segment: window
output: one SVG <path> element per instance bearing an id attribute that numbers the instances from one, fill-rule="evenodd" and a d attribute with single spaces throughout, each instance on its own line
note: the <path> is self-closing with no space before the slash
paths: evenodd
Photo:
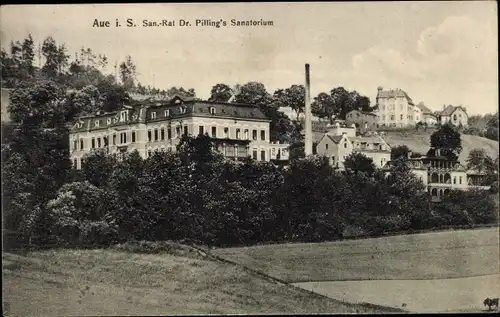
<path id="1" fill-rule="evenodd" d="M 456 184 L 456 176 L 454 176 L 453 179 L 453 184 Z"/>
<path id="2" fill-rule="evenodd" d="M 261 150 L 261 161 L 265 161 L 266 159 L 266 154 L 265 156 L 266 152 L 263 150 Z"/>
<path id="3" fill-rule="evenodd" d="M 255 148 L 253 151 L 253 159 L 256 160 L 257 160 L 258 154 L 257 155 L 257 151 Z"/>
<path id="4" fill-rule="evenodd" d="M 116 134 L 113 134 L 113 145 L 116 145 Z"/>
<path id="5" fill-rule="evenodd" d="M 215 107 L 210 107 L 210 114 L 215 114 L 216 112 L 216 111 Z"/>
<path id="6" fill-rule="evenodd" d="M 161 131 L 160 135 L 161 133 L 161 140 L 165 140 L 165 132 L 164 128 L 161 128 L 160 132 Z"/>
<path id="7" fill-rule="evenodd" d="M 151 130 L 148 130 L 148 141 L 151 142 L 152 140 L 152 134 Z"/>
<path id="8" fill-rule="evenodd" d="M 95 138 L 92 138 L 91 143 L 91 147 L 92 149 L 95 148 Z"/>
<path id="9" fill-rule="evenodd" d="M 240 130 L 238 127 L 236 130 L 236 139 L 240 139 L 241 134 L 240 136 Z"/>
<path id="10" fill-rule="evenodd" d="M 158 129 L 154 129 L 154 141 L 158 141 Z"/>
<path id="11" fill-rule="evenodd" d="M 83 150 L 84 148 L 84 143 L 83 139 L 80 139 L 80 149 Z"/>
<path id="12" fill-rule="evenodd" d="M 156 119 L 156 112 L 151 112 L 151 119 Z"/>
<path id="13" fill-rule="evenodd" d="M 185 133 L 183 133 L 186 137 L 188 134 L 188 127 L 186 124 L 184 127 L 184 131 L 183 132 Z"/>
<path id="14" fill-rule="evenodd" d="M 217 128 L 216 127 L 212 127 L 212 132 L 211 133 L 213 138 L 216 138 L 217 134 Z"/>
<path id="15" fill-rule="evenodd" d="M 164 115 L 165 117 L 169 117 L 170 115 L 170 110 L 166 109 L 168 110 L 165 110 Z"/>
<path id="16" fill-rule="evenodd" d="M 400 115 L 400 120 L 403 120 L 403 115 Z"/>
<path id="17" fill-rule="evenodd" d="M 97 147 L 100 148 L 101 148 L 101 138 L 97 138 Z"/>
<path id="18" fill-rule="evenodd" d="M 131 141 L 133 144 L 136 140 L 136 135 L 135 131 L 132 131 L 131 137 Z"/>
<path id="19" fill-rule="evenodd" d="M 147 151 L 147 156 L 150 157 L 151 157 L 152 153 L 152 151 L 150 150 Z"/>
<path id="20" fill-rule="evenodd" d="M 252 132 L 252 136 L 253 140 L 257 140 L 257 130 L 253 130 Z"/>
<path id="21" fill-rule="evenodd" d="M 73 161 L 73 165 L 74 169 L 77 169 L 77 161 L 76 157 Z"/>
<path id="22" fill-rule="evenodd" d="M 100 121 L 101 120 L 96 120 L 95 123 L 95 127 L 99 127 Z"/>
<path id="23" fill-rule="evenodd" d="M 244 131 L 244 139 L 247 140 L 249 139 L 249 131 L 250 130 L 246 129 Z"/>
<path id="24" fill-rule="evenodd" d="M 168 128 L 167 133 L 167 138 L 170 139 L 172 138 L 172 132 L 171 128 Z"/>
<path id="25" fill-rule="evenodd" d="M 182 127 L 178 126 L 176 128 L 176 137 L 179 137 L 181 133 L 181 128 Z"/>
<path id="26" fill-rule="evenodd" d="M 103 137 L 103 145 L 104 147 L 108 147 L 109 143 L 108 145 L 108 137 L 104 136 L 106 137 Z"/>
<path id="27" fill-rule="evenodd" d="M 77 140 L 74 140 L 73 143 L 73 150 L 77 150 Z"/>
<path id="28" fill-rule="evenodd" d="M 229 137 L 229 128 L 225 127 L 224 130 L 224 137 L 227 138 Z"/>
<path id="29" fill-rule="evenodd" d="M 328 144 L 325 144 L 325 149 L 328 150 Z"/>
<path id="30" fill-rule="evenodd" d="M 111 118 L 107 118 L 107 123 L 108 125 L 112 123 L 112 119 Z"/>
<path id="31" fill-rule="evenodd" d="M 120 114 L 120 121 L 123 122 L 128 120 L 128 112 L 126 111 L 121 111 Z"/>
<path id="32" fill-rule="evenodd" d="M 332 156 L 332 162 L 335 163 L 335 156 Z"/>
<path id="33" fill-rule="evenodd" d="M 459 184 L 462 184 L 462 178 L 460 175 L 459 180 Z"/>
<path id="34" fill-rule="evenodd" d="M 127 142 L 126 133 L 124 132 L 125 133 L 121 133 L 120 136 L 120 143 L 123 144 Z"/>
<path id="35" fill-rule="evenodd" d="M 391 115 L 390 117 L 390 121 L 394 121 L 394 115 Z"/>
<path id="36" fill-rule="evenodd" d="M 457 116 L 456 113 L 453 117 L 453 120 L 456 121 L 457 120 Z"/>
<path id="37" fill-rule="evenodd" d="M 204 133 L 204 126 L 199 126 L 199 135 L 203 135 Z"/>
<path id="38" fill-rule="evenodd" d="M 265 130 L 262 130 L 261 133 L 261 140 L 265 140 Z"/>
<path id="39" fill-rule="evenodd" d="M 186 110 L 186 107 L 182 106 L 180 107 L 179 108 L 180 114 L 185 114 Z"/>
<path id="40" fill-rule="evenodd" d="M 347 143 L 344 143 L 344 148 L 347 148 Z"/>

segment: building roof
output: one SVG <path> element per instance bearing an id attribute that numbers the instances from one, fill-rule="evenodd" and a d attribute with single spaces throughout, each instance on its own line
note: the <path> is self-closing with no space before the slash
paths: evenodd
<path id="1" fill-rule="evenodd" d="M 119 120 L 119 111 L 92 115 L 78 118 L 76 123 L 73 123 L 72 132 L 104 129 L 115 126 L 122 126 L 139 122 L 143 123 L 167 121 L 173 119 L 177 119 L 191 117 L 229 118 L 234 119 L 254 121 L 270 121 L 265 115 L 257 106 L 245 104 L 237 104 L 205 101 L 189 98 L 182 98 L 177 96 L 168 101 L 148 101 L 128 106 L 124 106 L 120 111 L 129 110 L 128 121 L 124 122 Z M 215 109 L 215 113 L 211 111 L 211 107 Z M 152 113 L 155 113 L 153 118 Z"/>
<path id="2" fill-rule="evenodd" d="M 412 100 L 406 92 L 398 88 L 397 89 L 383 90 L 379 87 L 377 98 L 402 98 L 400 97 L 406 98 L 409 104 L 414 105 L 413 101 Z"/>
<path id="3" fill-rule="evenodd" d="M 425 104 L 421 102 L 416 105 L 416 106 L 421 109 L 421 110 L 423 114 L 431 114 L 432 112 L 429 108 L 424 105 Z"/>
<path id="4" fill-rule="evenodd" d="M 459 108 L 466 112 L 466 109 L 464 107 L 458 106 L 455 107 L 451 105 L 449 105 L 439 114 L 442 116 L 451 116 L 455 110 Z"/>
<path id="5" fill-rule="evenodd" d="M 350 111 L 346 114 L 348 114 L 352 112 L 358 112 L 365 115 L 378 116 L 375 113 L 371 112 L 362 111 L 355 109 Z"/>
<path id="6" fill-rule="evenodd" d="M 336 136 L 332 135 L 326 134 L 327 137 L 335 143 L 338 144 L 342 139 L 342 135 L 334 135 Z"/>

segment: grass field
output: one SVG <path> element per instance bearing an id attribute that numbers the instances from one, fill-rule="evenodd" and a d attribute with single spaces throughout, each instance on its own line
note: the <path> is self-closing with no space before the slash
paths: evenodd
<path id="1" fill-rule="evenodd" d="M 289 282 L 366 280 L 437 279 L 467 277 L 494 274 L 498 274 L 499 266 L 499 228 L 483 229 L 437 232 L 418 234 L 323 243 L 270 245 L 240 248 L 232 248 L 213 250 L 214 254 L 247 266 L 274 277 L 280 278 Z"/>
<path id="2" fill-rule="evenodd" d="M 413 151 L 425 155 L 429 149 L 430 145 L 430 137 L 433 131 L 433 130 L 424 131 L 409 131 L 405 133 L 396 131 L 387 131 L 384 138 L 390 146 L 406 145 Z M 466 164 L 467 157 L 472 149 L 484 149 L 488 155 L 494 158 L 499 154 L 499 143 L 493 140 L 473 135 L 466 135 L 462 134 L 461 136 L 462 150 L 459 156 L 459 160 L 462 164 Z M 314 142 L 319 142 L 324 133 L 320 132 L 313 132 L 313 138 Z"/>
<path id="3" fill-rule="evenodd" d="M 353 303 L 365 302 L 397 308 L 406 303 L 405 309 L 414 312 L 482 312 L 482 300 L 487 297 L 500 297 L 499 252 L 499 228 L 494 228 L 484 229 L 438 232 L 326 243 L 273 245 L 215 250 L 215 254 L 269 275 L 280 278 L 299 287 L 316 292 L 323 295 Z"/>
<path id="4" fill-rule="evenodd" d="M 4 315 L 27 316 L 106 315 L 157 315 L 210 314 L 325 313 L 371 313 L 390 312 L 395 310 L 369 305 L 348 304 L 338 301 L 285 284 L 280 284 L 251 273 L 241 267 L 199 257 L 188 257 L 166 254 L 146 255 L 107 250 L 53 250 L 33 252 L 23 256 L 10 253 L 3 253 L 3 281 L 2 286 Z"/>

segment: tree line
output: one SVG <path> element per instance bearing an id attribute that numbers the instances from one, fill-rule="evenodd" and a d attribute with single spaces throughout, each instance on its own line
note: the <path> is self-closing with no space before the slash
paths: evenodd
<path id="1" fill-rule="evenodd" d="M 68 124 L 81 114 L 115 110 L 127 97 L 129 86 L 139 87 L 134 78 L 136 71 L 130 58 L 123 62 L 121 83 L 112 75 L 104 75 L 99 68 L 107 61 L 88 50 L 82 50 L 77 62 L 67 63 L 64 45 L 59 46 L 52 40 L 44 41 L 47 62 L 40 68 L 27 66 L 33 64 L 30 40 L 26 43 L 15 44 L 17 57 L 2 52 L 2 80 L 10 81 L 15 88 L 10 97 L 9 111 L 14 125 L 3 129 L 2 156 L 2 170 L 4 229 L 20 232 L 23 238 L 36 245 L 51 243 L 64 244 L 102 244 L 135 239 L 158 240 L 167 239 L 196 241 L 209 245 L 245 245 L 258 243 L 288 241 L 328 241 L 358 232 L 377 235 L 383 232 L 430 228 L 442 225 L 456 225 L 490 223 L 496 219 L 494 201 L 487 191 L 454 192 L 437 205 L 431 203 L 427 194 L 421 191 L 423 184 L 412 174 L 403 158 L 398 159 L 390 171 L 392 181 L 387 181 L 385 173 L 377 169 L 369 158 L 355 153 L 346 159 L 346 172 L 340 172 L 332 168 L 325 157 L 304 158 L 299 124 L 277 110 L 282 105 L 302 106 L 301 86 L 297 85 L 270 94 L 262 83 L 250 82 L 232 89 L 220 84 L 212 89 L 211 100 L 255 104 L 271 119 L 271 138 L 291 143 L 292 159 L 288 167 L 277 167 L 270 163 L 257 162 L 249 158 L 242 162 L 228 161 L 212 150 L 212 140 L 207 136 L 183 139 L 175 153 L 159 152 L 144 161 L 137 153 L 130 153 L 123 160 L 97 151 L 84 158 L 81 170 L 74 170 L 69 159 Z M 430 138 L 437 144 L 455 144 L 456 134 L 445 132 Z M 194 90 L 172 87 L 174 91 L 195 97 Z M 459 144 L 448 151 L 451 156 L 460 151 Z M 25 75 L 11 75 L 14 69 Z M 346 110 L 340 107 L 335 114 Z"/>

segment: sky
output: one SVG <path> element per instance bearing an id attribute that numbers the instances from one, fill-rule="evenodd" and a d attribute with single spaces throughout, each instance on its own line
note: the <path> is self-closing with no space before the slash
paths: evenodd
<path id="1" fill-rule="evenodd" d="M 1 47 L 8 49 L 10 40 L 22 40 L 30 33 L 37 43 L 50 36 L 59 44 L 65 43 L 71 56 L 83 46 L 109 57 L 108 72 L 113 72 L 114 61 L 122 62 L 128 54 L 137 66 L 138 78 L 142 84 L 164 89 L 174 86 L 195 89 L 198 97 L 208 98 L 213 84 L 224 83 L 231 86 L 252 81 L 262 82 L 271 94 L 277 89 L 304 83 L 304 63 L 311 64 L 311 96 L 330 91 L 334 87 L 342 86 L 368 96 L 374 105 L 378 86 L 404 89 L 415 102 L 423 101 L 430 109 L 439 110 L 448 104 L 465 106 L 470 114 L 495 113 L 498 109 L 498 78 L 497 5 L 494 1 L 412 2 L 252 3 L 169 4 L 57 5 L 13 5 L 0 7 Z M 194 26 L 197 19 L 216 21 L 222 19 L 230 24 L 231 19 L 273 21 L 273 26 L 231 27 Z M 176 26 L 142 27 L 142 20 L 159 21 L 164 20 L 176 21 Z M 111 27 L 93 27 L 94 19 L 111 22 Z M 127 17 L 133 19 L 137 27 L 125 27 Z M 192 26 L 179 26 L 179 19 L 190 21 Z M 115 27 L 116 19 L 120 21 L 122 27 Z"/>

